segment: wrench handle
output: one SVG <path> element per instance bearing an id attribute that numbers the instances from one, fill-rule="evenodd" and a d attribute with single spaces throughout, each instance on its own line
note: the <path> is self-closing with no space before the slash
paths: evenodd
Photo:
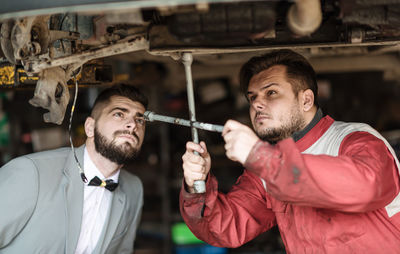
<path id="1" fill-rule="evenodd" d="M 192 123 L 196 121 L 195 112 L 194 92 L 193 91 L 193 82 L 191 70 L 191 65 L 193 61 L 193 57 L 191 53 L 185 52 L 182 56 L 182 60 L 185 68 L 185 72 L 186 78 L 188 102 L 190 116 L 191 126 L 192 139 L 194 143 L 199 143 L 198 135 L 197 130 L 193 125 Z M 198 181 L 194 181 L 194 186 L 193 186 L 195 194 L 196 193 L 205 193 L 206 189 L 205 185 L 205 181 L 201 180 L 196 180 Z M 195 154 L 198 155 L 197 151 Z"/>
<path id="2" fill-rule="evenodd" d="M 193 186 L 195 194 L 196 193 L 204 193 L 206 192 L 206 188 L 205 181 L 203 180 L 197 180 L 195 181 Z M 193 142 L 198 144 L 199 143 L 197 129 L 193 127 L 191 127 Z M 198 152 L 195 151 L 194 154 L 200 156 L 198 153 Z"/>

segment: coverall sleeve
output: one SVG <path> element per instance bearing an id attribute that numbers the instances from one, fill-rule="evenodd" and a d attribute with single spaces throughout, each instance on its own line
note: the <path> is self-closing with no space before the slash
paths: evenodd
<path id="1" fill-rule="evenodd" d="M 0 227 L 0 249 L 8 245 L 19 233 L 24 227 L 29 220 L 35 208 L 38 195 L 38 175 L 33 163 L 30 159 L 24 157 L 20 157 L 11 161 L 2 167 L 0 169 L 0 202 L 1 206 Z"/>
<path id="2" fill-rule="evenodd" d="M 276 199 L 297 205 L 324 208 L 347 212 L 365 212 L 381 208 L 388 204 L 395 198 L 399 191 L 399 179 L 398 170 L 394 158 L 383 141 L 366 132 L 355 132 L 347 136 L 342 142 L 338 156 L 301 154 L 292 139 L 287 139 L 273 145 L 260 141 L 254 146 L 245 164 L 246 168 L 266 180 L 267 192 Z"/>
<path id="3" fill-rule="evenodd" d="M 245 171 L 228 194 L 218 192 L 218 184 L 216 178 L 210 173 L 206 183 L 206 194 L 190 194 L 182 186 L 180 197 L 180 207 L 182 216 L 190 229 L 198 238 L 214 246 L 227 247 L 235 248 L 242 245 L 270 228 L 276 224 L 276 220 L 266 196 L 266 192 L 262 184 L 261 179 L 250 172 Z"/>

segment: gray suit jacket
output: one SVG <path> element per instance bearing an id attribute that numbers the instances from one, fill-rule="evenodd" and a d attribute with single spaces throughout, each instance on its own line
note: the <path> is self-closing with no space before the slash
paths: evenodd
<path id="1" fill-rule="evenodd" d="M 62 148 L 54 150 L 32 154 L 16 158 L 0 168 L 0 253 L 4 254 L 59 253 L 71 254 L 75 252 L 81 228 L 83 205 L 83 183 L 80 177 L 77 166 L 70 148 Z M 104 227 L 94 253 L 133 253 L 133 246 L 136 235 L 136 229 L 139 223 L 143 204 L 143 187 L 139 178 L 121 169 L 119 180 L 119 187 L 114 191 L 111 207 Z M 84 145 L 75 150 L 79 161 L 83 165 L 83 159 Z"/>

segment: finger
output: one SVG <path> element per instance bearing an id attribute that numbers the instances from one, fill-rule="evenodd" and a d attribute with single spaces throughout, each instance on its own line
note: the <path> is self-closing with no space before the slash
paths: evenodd
<path id="1" fill-rule="evenodd" d="M 228 120 L 224 125 L 224 127 L 222 133 L 223 138 L 227 133 L 231 131 L 230 126 L 230 122 L 234 120 Z"/>
<path id="2" fill-rule="evenodd" d="M 201 180 L 205 180 L 206 178 L 205 174 L 194 172 L 190 173 L 185 175 L 185 180 L 194 181 Z"/>
<path id="3" fill-rule="evenodd" d="M 186 151 L 184 155 L 182 157 L 182 161 L 185 162 L 189 162 L 198 164 L 202 163 L 201 158 L 202 160 L 201 156 L 195 155 L 190 151 Z"/>
<path id="4" fill-rule="evenodd" d="M 204 154 L 209 152 L 208 151 L 208 150 L 206 145 L 204 141 L 201 141 L 199 145 L 200 145 L 203 150 L 203 152 Z"/>
<path id="5" fill-rule="evenodd" d="M 185 162 L 184 164 L 183 162 L 183 168 L 184 172 L 193 172 L 204 173 L 205 171 L 205 165 L 198 164 L 194 164 L 189 162 Z"/>
<path id="6" fill-rule="evenodd" d="M 223 136 L 231 131 L 241 128 L 246 125 L 244 125 L 237 121 L 233 120 L 228 120 L 225 124 L 223 129 L 222 136 Z"/>
<path id="7" fill-rule="evenodd" d="M 231 150 L 232 145 L 230 143 L 226 143 L 224 146 L 224 147 L 226 151 Z"/>
<path id="8" fill-rule="evenodd" d="M 206 179 L 206 175 L 205 174 L 193 173 L 194 174 L 186 175 L 184 176 L 186 184 L 190 187 L 193 187 L 194 183 L 194 181 L 198 181 L 199 180 L 204 181 Z"/>
<path id="9" fill-rule="evenodd" d="M 192 153 L 195 151 L 199 153 L 203 153 L 204 151 L 204 150 L 200 144 L 197 144 L 193 142 L 190 141 L 186 143 L 186 149 Z"/>
<path id="10" fill-rule="evenodd" d="M 231 149 L 227 149 L 225 155 L 226 153 L 226 157 L 231 160 L 234 161 L 238 161 L 238 160 L 234 154 L 234 153 Z"/>
<path id="11" fill-rule="evenodd" d="M 203 157 L 189 153 L 183 156 L 182 157 L 183 165 L 187 164 L 188 165 L 197 165 L 204 166 L 206 164 L 206 160 Z"/>
<path id="12" fill-rule="evenodd" d="M 233 138 L 234 139 L 237 134 L 237 131 L 234 131 L 232 130 L 230 131 L 223 136 L 223 138 L 225 142 L 226 143 L 230 142 Z"/>
<path id="13" fill-rule="evenodd" d="M 204 166 L 206 163 L 206 159 L 199 155 L 196 155 L 192 153 L 186 152 L 182 158 L 183 164 L 187 163 L 189 165 L 197 165 Z"/>

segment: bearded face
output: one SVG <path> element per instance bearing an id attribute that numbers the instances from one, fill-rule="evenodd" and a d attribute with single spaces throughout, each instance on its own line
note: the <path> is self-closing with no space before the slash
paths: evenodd
<path id="1" fill-rule="evenodd" d="M 289 114 L 279 115 L 279 121 L 282 125 L 275 127 L 269 127 L 260 125 L 255 128 L 256 133 L 261 140 L 267 141 L 271 143 L 275 143 L 281 140 L 291 137 L 293 133 L 302 130 L 306 126 L 306 122 L 299 110 L 299 106 L 294 105 L 291 109 Z M 257 112 L 256 117 L 261 114 L 261 112 Z"/>
<path id="2" fill-rule="evenodd" d="M 136 158 L 140 150 L 140 144 L 138 135 L 133 132 L 131 134 L 128 130 L 122 131 L 121 130 L 113 132 L 113 138 L 114 139 L 110 140 L 99 132 L 97 126 L 96 126 L 94 130 L 94 139 L 95 147 L 96 151 L 106 158 L 113 162 L 117 163 L 119 165 L 127 164 L 132 161 Z M 128 142 L 125 142 L 118 145 L 116 144 L 115 140 L 117 136 L 122 134 L 129 135 L 136 139 L 135 146 Z"/>
<path id="3" fill-rule="evenodd" d="M 273 143 L 288 138 L 294 133 L 303 129 L 306 125 L 303 105 L 304 101 L 300 99 L 302 92 L 295 94 L 290 83 L 286 77 L 286 66 L 276 65 L 253 76 L 249 84 L 247 96 L 250 103 L 250 115 L 253 127 L 258 136 L 265 141 Z"/>

